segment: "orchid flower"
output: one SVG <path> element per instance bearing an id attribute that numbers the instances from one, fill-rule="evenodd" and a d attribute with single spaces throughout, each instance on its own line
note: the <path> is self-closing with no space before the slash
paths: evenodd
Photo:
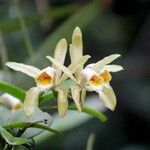
<path id="1" fill-rule="evenodd" d="M 76 82 L 76 80 L 72 74 L 74 73 L 76 67 L 81 65 L 85 63 L 88 60 L 89 56 L 87 55 L 80 58 L 79 60 L 68 66 L 69 67 L 73 69 L 73 72 L 69 72 L 71 71 L 66 67 L 63 65 L 64 63 L 67 50 L 67 43 L 65 39 L 61 39 L 58 43 L 54 52 L 54 58 L 50 57 L 52 56 L 47 56 L 47 57 L 52 63 L 52 67 L 50 67 L 50 66 L 42 70 L 39 69 L 33 66 L 23 64 L 14 62 L 7 62 L 6 65 L 11 68 L 17 71 L 19 71 L 33 77 L 36 83 L 37 87 L 32 88 L 26 93 L 26 97 L 23 104 L 24 110 L 25 110 L 27 114 L 32 114 L 34 111 L 35 107 L 37 107 L 38 103 L 38 96 L 41 91 L 45 91 L 49 89 L 51 89 L 55 90 L 58 94 L 58 100 L 57 98 L 58 105 L 58 109 L 59 115 L 63 117 L 65 114 L 67 110 L 68 106 L 68 100 L 67 98 L 69 89 L 67 87 L 59 86 L 66 78 L 67 80 L 66 75 L 68 78 L 68 76 L 73 80 Z M 66 76 L 62 79 L 60 80 L 62 74 L 62 70 L 64 72 Z M 30 98 L 33 97 L 35 98 Z"/>
<path id="2" fill-rule="evenodd" d="M 74 76 L 72 75 L 76 72 L 76 68 L 77 68 L 83 65 L 90 57 L 91 56 L 87 55 L 81 57 L 76 61 L 72 63 L 67 67 L 66 67 L 62 64 L 60 62 L 61 58 L 57 59 L 58 56 L 54 55 L 54 58 L 53 58 L 50 56 L 45 57 L 48 58 L 52 63 L 56 70 L 60 70 L 61 72 L 58 77 L 57 75 L 56 78 L 56 83 L 54 88 L 53 88 L 56 92 L 57 90 L 58 96 L 57 102 L 58 104 L 58 109 L 59 115 L 63 117 L 67 111 L 68 105 L 68 98 L 67 100 L 69 88 L 65 86 L 61 86 L 60 83 L 61 83 L 69 77 L 74 83 L 78 83 L 78 82 Z M 62 75 L 62 70 L 64 72 Z M 57 61 L 58 60 L 60 61 Z"/>
<path id="3" fill-rule="evenodd" d="M 118 65 L 107 65 L 119 57 L 121 56 L 118 54 L 114 54 L 109 56 L 108 56 L 94 64 L 91 64 L 85 67 L 86 68 L 82 70 L 80 74 L 81 78 L 80 79 L 80 83 L 83 87 L 84 84 L 85 89 L 88 91 L 94 91 L 98 93 L 101 101 L 102 101 L 104 105 L 113 111 L 115 109 L 116 103 L 116 97 L 114 92 L 111 86 L 110 85 L 110 81 L 112 80 L 112 76 L 111 76 L 110 72 L 117 72 L 123 70 L 123 67 Z"/>
<path id="4" fill-rule="evenodd" d="M 12 112 L 14 112 L 21 108 L 22 106 L 22 104 L 19 99 L 16 98 L 7 93 L 5 93 L 1 95 L 0 98 L 0 104 L 5 105 L 5 106 L 10 108 Z"/>
<path id="5" fill-rule="evenodd" d="M 72 85 L 71 88 L 71 92 L 76 105 L 79 111 L 83 110 L 82 109 L 82 103 L 80 99 L 80 88 L 78 85 L 78 72 L 83 69 L 83 66 L 85 63 L 90 57 L 89 55 L 82 56 L 82 35 L 80 30 L 77 26 L 73 32 L 72 43 L 70 46 L 70 51 L 72 54 L 70 55 L 74 57 L 71 57 L 71 64 L 67 67 L 63 66 L 61 62 L 64 62 L 62 51 L 60 55 L 59 49 L 57 53 L 57 51 L 55 51 L 54 60 L 51 56 L 47 56 L 47 58 L 54 64 L 51 66 L 54 66 L 56 70 L 63 70 L 64 73 L 61 75 L 62 71 L 60 74 L 59 72 L 59 77 L 56 77 L 58 82 L 59 83 L 63 81 L 69 77 L 69 78 L 73 80 L 76 84 Z M 58 93 L 58 110 L 60 115 L 64 115 L 67 110 L 68 101 L 66 92 L 67 94 L 68 89 L 65 89 L 57 88 Z M 86 96 L 85 95 L 85 91 L 83 88 L 82 92 L 83 90 L 82 97 Z M 64 109 L 65 107 L 63 106 L 66 106 L 66 109 Z M 75 74 L 75 77 L 72 75 Z M 59 96 L 60 93 L 61 96 Z M 64 104 L 65 102 L 66 104 L 66 105 Z M 60 109 L 62 108 L 62 110 Z M 63 97 L 65 98 L 62 98 Z M 62 104 L 62 107 L 61 106 Z"/>
<path id="6" fill-rule="evenodd" d="M 26 96 L 24 101 L 23 106 L 24 109 L 27 114 L 32 114 L 34 111 L 35 107 L 39 106 L 38 105 L 38 97 L 41 91 L 46 91 L 51 88 L 53 88 L 56 84 L 58 80 L 59 75 L 60 77 L 61 70 L 55 69 L 56 68 L 52 66 L 52 67 L 50 66 L 41 70 L 33 66 L 27 65 L 21 63 L 11 62 L 7 62 L 6 65 L 12 69 L 18 71 L 19 71 L 26 74 L 34 79 L 36 83 L 37 87 L 32 88 L 27 91 Z M 59 57 L 63 59 L 62 62 L 65 58 L 65 57 L 67 49 L 67 43 L 65 39 L 61 39 L 58 43 L 56 47 L 55 54 L 56 55 L 60 54 Z M 58 51 L 59 49 L 59 53 Z"/>
<path id="7" fill-rule="evenodd" d="M 123 69 L 121 66 L 117 65 L 107 65 L 119 57 L 121 56 L 119 54 L 116 54 L 108 56 L 94 64 L 91 64 L 86 67 L 83 69 L 84 65 L 83 67 L 84 64 L 79 66 L 73 69 L 75 70 L 74 75 L 77 81 L 77 84 L 72 86 L 71 88 L 71 92 L 73 100 L 74 100 L 79 111 L 83 111 L 82 110 L 84 107 L 84 100 L 86 93 L 86 91 L 94 91 L 98 93 L 104 105 L 112 110 L 114 110 L 114 109 L 116 105 L 116 97 L 109 83 L 111 81 L 112 77 L 110 73 L 111 72 L 115 72 L 119 71 Z M 82 57 L 83 49 L 82 35 L 81 31 L 79 27 L 76 27 L 73 32 L 72 39 L 72 43 L 70 46 L 70 51 L 71 63 L 75 62 L 76 61 L 81 57 Z M 71 72 L 73 68 L 69 68 Z"/>

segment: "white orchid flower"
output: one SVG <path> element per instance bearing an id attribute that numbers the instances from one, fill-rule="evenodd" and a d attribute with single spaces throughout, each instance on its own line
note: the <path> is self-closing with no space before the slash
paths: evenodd
<path id="1" fill-rule="evenodd" d="M 82 111 L 83 107 L 82 100 L 84 99 L 86 90 L 81 90 L 80 86 L 78 84 L 79 74 L 80 72 L 83 68 L 84 63 L 91 57 L 88 55 L 83 56 L 82 39 L 82 34 L 79 28 L 80 27 L 76 27 L 74 31 L 73 30 L 72 40 L 72 44 L 70 45 L 70 49 L 71 63 L 67 68 L 61 64 L 57 61 L 55 60 L 59 60 L 55 57 L 54 57 L 55 59 L 51 58 L 53 57 L 47 56 L 47 58 L 56 66 L 55 70 L 57 68 L 63 70 L 63 72 L 64 72 L 62 76 L 60 76 L 59 82 L 61 82 L 68 78 L 68 77 L 73 80 L 76 84 L 71 86 L 71 91 L 72 97 L 79 111 Z M 59 103 L 58 106 L 61 106 Z M 72 75 L 74 74 L 75 76 Z"/>
<path id="2" fill-rule="evenodd" d="M 113 111 L 116 105 L 116 98 L 112 88 L 111 87 L 109 83 L 112 78 L 110 72 L 115 72 L 119 71 L 123 69 L 121 66 L 117 65 L 107 65 L 119 57 L 121 56 L 118 54 L 113 54 L 115 55 L 111 55 L 97 62 L 98 63 L 88 65 L 84 70 L 83 67 L 84 64 L 75 67 L 74 69 L 75 71 L 73 72 L 77 81 L 77 84 L 72 86 L 71 89 L 72 98 L 73 98 L 79 111 L 83 111 L 82 110 L 84 107 L 84 100 L 86 93 L 86 91 L 96 91 L 100 96 L 100 98 L 106 107 L 110 108 Z M 70 46 L 70 53 L 71 63 L 72 63 L 78 60 L 83 54 L 83 48 L 82 35 L 81 31 L 79 27 L 76 27 L 73 32 L 72 38 L 72 42 Z M 70 67 L 67 68 L 71 70 L 69 71 L 72 71 Z"/>
<path id="3" fill-rule="evenodd" d="M 59 115 L 63 117 L 64 116 L 66 112 L 68 107 L 67 108 L 68 104 L 68 100 L 66 94 L 66 92 L 67 94 L 69 89 L 65 87 L 61 87 L 58 85 L 69 77 L 71 79 L 77 84 L 78 84 L 78 82 L 74 76 L 73 75 L 76 71 L 78 67 L 82 66 L 90 57 L 89 55 L 85 55 L 85 56 L 80 57 L 76 62 L 72 63 L 67 67 L 66 67 L 59 62 L 55 57 L 53 58 L 50 56 L 45 57 L 48 58 L 53 64 L 54 67 L 55 65 L 55 69 L 59 69 L 63 71 L 65 73 L 61 74 L 60 73 L 59 79 L 57 76 L 57 84 L 55 86 L 54 91 L 55 89 L 58 93 L 58 101 L 57 99 L 58 105 L 58 109 Z M 66 106 L 64 110 L 64 104 L 66 101 Z M 59 100 L 62 99 L 63 96 L 64 98 L 64 100 Z M 62 96 L 59 96 L 60 95 Z"/>
<path id="4" fill-rule="evenodd" d="M 33 113 L 35 108 L 38 106 L 38 95 L 39 95 L 41 91 L 45 91 L 49 89 L 54 87 L 57 84 L 59 76 L 60 76 L 61 72 L 61 68 L 58 69 L 54 66 L 50 67 L 50 66 L 41 70 L 33 66 L 27 65 L 21 63 L 11 62 L 7 62 L 6 65 L 12 69 L 18 71 L 19 71 L 26 74 L 34 79 L 36 83 L 37 87 L 32 88 L 27 91 L 25 99 L 23 105 L 25 111 L 28 115 Z M 61 63 L 63 64 L 65 57 L 67 49 L 67 43 L 65 39 L 61 39 L 58 43 L 55 50 L 55 58 L 57 55 L 57 60 Z"/>
<path id="5" fill-rule="evenodd" d="M 11 62 L 7 62 L 6 65 L 14 70 L 19 71 L 28 75 L 34 79 L 36 83 L 38 90 L 36 89 L 39 93 L 42 91 L 49 90 L 47 89 L 54 88 L 52 89 L 58 92 L 58 110 L 60 116 L 64 116 L 67 110 L 68 103 L 68 99 L 67 98 L 66 93 L 68 93 L 68 89 L 67 89 L 63 87 L 59 87 L 59 84 L 69 77 L 76 82 L 76 80 L 72 74 L 75 70 L 76 66 L 80 66 L 80 64 L 83 64 L 88 60 L 89 56 L 87 55 L 82 57 L 77 61 L 70 65 L 69 66 L 72 70 L 73 72 L 69 72 L 71 71 L 63 65 L 64 63 L 67 50 L 67 43 L 65 39 L 61 39 L 58 43 L 54 52 L 54 58 L 50 57 L 52 56 L 47 56 L 47 57 L 52 63 L 52 67 L 50 67 L 50 66 L 42 70 L 39 69 L 33 66 L 27 65 L 21 63 Z M 33 113 L 34 107 L 37 107 L 38 98 L 36 97 L 37 98 L 33 100 L 32 105 L 32 110 L 31 108 L 27 109 L 28 108 L 26 107 L 30 105 L 23 105 L 25 108 L 23 109 L 27 112 L 25 113 L 31 114 L 32 111 Z M 30 90 L 30 88 L 26 95 L 33 95 L 35 94 L 34 91 L 36 90 Z M 29 96 L 26 97 L 24 103 L 29 103 L 28 97 L 31 99 L 31 96 Z M 63 78 L 61 78 L 62 76 L 62 72 L 63 70 L 64 74 Z M 64 106 L 64 102 L 66 102 L 66 107 L 62 107 Z M 64 97 L 64 100 L 59 100 L 63 98 L 61 97 Z M 37 92 L 36 95 L 38 95 Z M 63 104 L 60 103 L 62 102 Z M 34 106 L 33 104 L 34 102 Z"/>
<path id="6" fill-rule="evenodd" d="M 111 72 L 117 72 L 123 70 L 123 67 L 118 65 L 107 65 L 119 57 L 121 56 L 118 54 L 114 54 L 109 56 L 108 56 L 94 64 L 91 64 L 85 67 L 86 68 L 81 71 L 81 77 L 80 84 L 83 84 L 83 80 L 84 81 L 84 85 L 87 91 L 94 91 L 98 93 L 100 97 L 100 98 L 104 105 L 113 111 L 115 109 L 116 105 L 116 97 L 114 92 L 112 88 L 109 83 L 111 81 L 112 77 L 110 73 Z"/>
<path id="7" fill-rule="evenodd" d="M 35 81 L 38 88 L 42 91 L 48 90 L 50 88 L 54 85 L 55 79 L 56 70 L 53 68 L 49 66 L 50 67 L 45 68 L 42 70 L 39 69 L 33 66 L 27 65 L 21 63 L 11 62 L 7 62 L 6 65 L 12 69 L 18 71 L 22 72 L 22 73 L 26 74 L 31 77 L 34 78 Z"/>

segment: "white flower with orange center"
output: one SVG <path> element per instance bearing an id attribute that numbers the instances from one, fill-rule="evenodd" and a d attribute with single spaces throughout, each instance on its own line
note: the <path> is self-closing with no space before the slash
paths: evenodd
<path id="1" fill-rule="evenodd" d="M 112 78 L 110 72 L 115 72 L 119 71 L 123 69 L 121 66 L 117 65 L 107 65 L 109 64 L 120 56 L 119 54 L 115 54 L 104 58 L 96 63 L 95 64 L 91 64 L 84 68 L 84 63 L 79 65 L 75 67 L 68 67 L 68 68 L 72 74 L 73 73 L 76 79 L 76 85 L 71 86 L 71 94 L 74 101 L 79 111 L 81 111 L 84 107 L 84 101 L 86 93 L 86 91 L 93 91 L 97 92 L 100 96 L 100 98 L 104 105 L 112 110 L 114 110 L 114 109 L 116 105 L 116 98 L 112 88 L 111 87 L 109 83 L 110 82 Z M 71 64 L 75 62 L 80 58 L 83 57 L 83 48 L 82 35 L 81 31 L 79 27 L 76 27 L 73 32 L 72 38 L 72 42 L 70 46 L 70 52 Z M 60 80 L 66 78 L 64 74 Z"/>
<path id="2" fill-rule="evenodd" d="M 109 56 L 108 56 L 94 64 L 91 64 L 86 67 L 81 72 L 80 85 L 84 85 L 86 90 L 89 91 L 94 91 L 98 93 L 100 97 L 100 99 L 106 107 L 107 107 L 112 110 L 114 110 L 116 105 L 116 97 L 112 88 L 110 85 L 110 81 L 112 80 L 112 76 L 111 76 L 110 72 L 117 72 L 123 70 L 123 67 L 118 65 L 107 65 L 119 57 L 121 56 L 118 54 L 114 54 Z"/>
<path id="3" fill-rule="evenodd" d="M 6 65 L 12 69 L 18 71 L 19 71 L 26 74 L 31 77 L 34 78 L 35 81 L 37 86 L 41 91 L 45 91 L 47 90 L 53 86 L 55 81 L 56 70 L 54 68 L 50 67 L 50 66 L 42 70 L 39 69 L 33 66 L 27 65 L 21 63 L 11 62 L 7 62 Z"/>
<path id="4" fill-rule="evenodd" d="M 60 67 L 58 70 L 55 66 L 50 66 L 41 70 L 33 66 L 27 65 L 21 63 L 11 62 L 7 62 L 6 65 L 12 69 L 26 74 L 34 79 L 36 83 L 36 87 L 34 87 L 30 89 L 26 92 L 26 96 L 24 101 L 23 103 L 23 107 L 25 111 L 28 115 L 31 115 L 34 111 L 35 109 L 38 105 L 38 101 L 39 95 L 41 91 L 46 91 L 52 88 L 57 85 L 58 81 L 62 71 Z M 65 59 L 67 48 L 67 43 L 65 39 L 61 39 L 58 43 L 55 50 L 55 58 L 57 55 L 57 58 L 56 59 L 63 65 Z"/>
<path id="5" fill-rule="evenodd" d="M 57 103 L 58 101 L 58 111 L 60 116 L 64 116 L 67 110 L 68 106 L 68 91 L 69 91 L 68 87 L 59 86 L 63 81 L 69 77 L 76 82 L 78 81 L 74 78 L 73 74 L 75 71 L 74 67 L 75 68 L 83 64 L 88 60 L 89 56 L 87 55 L 82 57 L 75 62 L 69 65 L 68 68 L 63 65 L 65 60 L 67 49 L 67 43 L 65 39 L 61 39 L 58 43 L 54 52 L 54 59 L 50 56 L 45 57 L 48 58 L 52 63 L 52 67 L 48 67 L 42 70 L 39 69 L 33 66 L 27 65 L 21 63 L 11 62 L 7 62 L 6 65 L 14 70 L 19 71 L 28 75 L 34 79 L 36 83 L 37 87 L 34 87 L 28 90 L 23 104 L 24 109 L 28 115 L 31 115 L 34 111 L 34 110 L 38 105 L 38 98 L 39 94 L 41 91 L 45 91 L 49 89 L 51 89 L 55 90 L 58 94 Z M 71 73 L 69 69 L 69 68 L 73 69 Z M 63 71 L 65 76 L 61 75 Z"/>

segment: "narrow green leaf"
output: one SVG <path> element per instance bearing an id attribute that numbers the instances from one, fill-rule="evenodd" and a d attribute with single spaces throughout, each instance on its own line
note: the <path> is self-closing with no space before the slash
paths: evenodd
<path id="1" fill-rule="evenodd" d="M 8 144 L 13 145 L 21 145 L 27 143 L 29 140 L 25 138 L 21 138 L 12 136 L 8 131 L 1 127 L 0 126 L 0 131 L 2 136 L 6 141 Z"/>
<path id="2" fill-rule="evenodd" d="M 1 81 L 0 82 L 0 91 L 2 91 L 8 93 L 13 96 L 17 98 L 23 102 L 23 101 L 25 97 L 26 91 L 22 89 L 7 82 Z M 43 103 L 51 99 L 54 99 L 55 97 L 53 92 L 51 91 L 47 91 L 49 92 L 46 92 L 39 96 L 41 97 L 39 99 L 41 103 Z"/>
<path id="3" fill-rule="evenodd" d="M 87 107 L 86 106 L 83 110 L 83 112 L 84 112 L 92 116 L 97 118 L 103 122 L 107 121 L 107 118 L 102 112 L 94 110 L 94 109 Z"/>
<path id="4" fill-rule="evenodd" d="M 17 98 L 22 101 L 24 100 L 26 92 L 22 89 L 18 87 L 8 83 L 9 82 L 0 81 L 0 91 L 2 91 L 8 93 L 13 96 Z"/>
<path id="5" fill-rule="evenodd" d="M 19 128 L 36 128 L 46 130 L 53 133 L 60 134 L 60 132 L 54 129 L 48 127 L 44 125 L 40 124 L 37 122 L 16 122 L 18 123 L 8 124 L 2 127 L 6 129 Z"/>
<path id="6" fill-rule="evenodd" d="M 19 109 L 19 110 L 13 113 L 12 114 L 7 124 L 12 124 L 21 122 L 38 123 L 42 124 L 48 127 L 50 127 L 53 121 L 53 117 L 49 114 L 46 112 L 41 111 L 39 108 L 36 108 L 33 114 L 31 115 L 33 116 L 28 117 L 24 111 L 23 109 Z M 23 136 L 24 137 L 29 138 L 37 136 L 37 135 L 42 133 L 45 130 L 34 128 L 28 128 L 28 130 L 24 130 L 26 131 L 22 134 Z M 44 124 L 45 122 L 46 120 L 46 124 Z M 17 128 L 16 130 L 18 130 Z"/>
<path id="7" fill-rule="evenodd" d="M 50 128 L 46 126 L 40 124 L 36 124 L 34 127 L 36 128 L 43 129 L 56 134 L 62 134 L 60 132 L 52 128 Z"/>

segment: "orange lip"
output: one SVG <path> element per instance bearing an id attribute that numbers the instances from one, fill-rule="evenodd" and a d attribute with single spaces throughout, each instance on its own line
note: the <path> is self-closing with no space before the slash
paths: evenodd
<path id="1" fill-rule="evenodd" d="M 100 75 L 104 80 L 104 82 L 109 82 L 112 78 L 111 74 L 106 70 L 101 74 Z"/>
<path id="2" fill-rule="evenodd" d="M 93 75 L 90 79 L 90 83 L 95 86 L 98 86 L 104 82 L 102 81 L 104 81 L 102 77 L 95 75 Z"/>
<path id="3" fill-rule="evenodd" d="M 41 84 L 42 85 L 47 85 L 53 82 L 53 80 L 51 76 L 50 76 L 45 72 L 42 73 L 35 79 L 37 83 Z"/>

